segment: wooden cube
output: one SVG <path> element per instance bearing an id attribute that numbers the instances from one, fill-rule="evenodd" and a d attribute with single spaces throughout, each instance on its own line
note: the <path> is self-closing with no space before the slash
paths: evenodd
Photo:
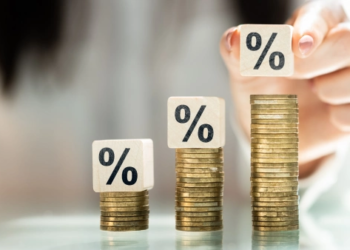
<path id="1" fill-rule="evenodd" d="M 93 188 L 95 192 L 106 192 L 141 191 L 150 189 L 154 186 L 153 153 L 153 141 L 150 139 L 134 139 L 130 140 L 104 140 L 94 141 L 92 145 L 93 177 Z"/>
<path id="2" fill-rule="evenodd" d="M 168 100 L 168 144 L 169 148 L 216 148 L 223 147 L 225 143 L 225 102 L 222 98 L 214 97 L 170 97 Z"/>
<path id="3" fill-rule="evenodd" d="M 291 76 L 294 71 L 294 56 L 292 50 L 292 39 L 293 27 L 289 25 L 240 25 L 240 71 L 242 76 Z"/>

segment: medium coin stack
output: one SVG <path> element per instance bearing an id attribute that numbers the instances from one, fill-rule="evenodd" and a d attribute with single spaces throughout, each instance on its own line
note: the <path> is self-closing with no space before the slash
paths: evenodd
<path id="1" fill-rule="evenodd" d="M 106 192 L 100 193 L 100 204 L 101 214 L 100 229 L 107 231 L 132 231 L 143 230 L 148 229 L 149 209 L 149 201 L 148 190 L 138 192 Z"/>
<path id="2" fill-rule="evenodd" d="M 223 152 L 222 148 L 204 149 L 176 149 L 176 229 L 184 231 L 208 231 L 221 230 L 223 227 L 222 216 L 223 194 L 223 183 L 224 179 L 223 162 Z"/>
<path id="3" fill-rule="evenodd" d="M 259 231 L 278 231 L 295 230 L 299 228 L 298 209 L 299 196 L 298 195 L 298 174 L 299 176 L 298 164 L 298 103 L 296 95 L 251 95 L 250 101 L 251 105 L 251 190 L 253 229 Z"/>

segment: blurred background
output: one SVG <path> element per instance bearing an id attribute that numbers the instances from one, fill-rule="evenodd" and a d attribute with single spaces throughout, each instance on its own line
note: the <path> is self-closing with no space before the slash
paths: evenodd
<path id="1" fill-rule="evenodd" d="M 248 162 L 242 162 L 241 150 L 231 127 L 236 122 L 230 92 L 228 74 L 219 52 L 219 42 L 224 31 L 240 23 L 283 23 L 287 18 L 303 1 L 205 0 L 181 0 L 175 1 L 153 0 L 106 0 L 102 1 L 80 0 L 38 0 L 32 1 L 0 0 L 0 75 L 3 82 L 0 100 L 0 157 L 1 163 L 0 186 L 0 222 L 5 223 L 14 219 L 32 217 L 94 214 L 98 226 L 99 215 L 99 195 L 92 190 L 92 144 L 93 140 L 151 138 L 154 143 L 155 186 L 150 192 L 151 217 L 155 215 L 174 215 L 175 171 L 175 151 L 167 147 L 167 99 L 171 96 L 217 96 L 226 99 L 225 194 L 225 211 L 231 227 L 240 226 L 249 232 L 251 225 L 237 216 L 238 206 L 249 206 L 249 172 L 241 169 L 249 167 Z M 245 209 L 245 218 L 249 218 L 251 210 Z M 239 232 L 233 238 L 241 237 Z"/>

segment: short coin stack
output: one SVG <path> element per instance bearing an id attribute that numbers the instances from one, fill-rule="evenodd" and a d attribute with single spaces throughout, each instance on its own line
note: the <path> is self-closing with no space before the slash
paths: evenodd
<path id="1" fill-rule="evenodd" d="M 223 227 L 222 219 L 223 191 L 224 172 L 223 169 L 223 152 L 222 148 L 196 149 L 192 148 L 188 149 L 176 149 L 176 225 L 176 229 L 184 231 L 208 231 L 221 230 Z"/>
<path id="2" fill-rule="evenodd" d="M 148 191 L 134 192 L 104 192 L 100 193 L 100 202 L 101 216 L 100 229 L 108 231 L 130 231 L 143 230 L 148 229 L 149 209 L 149 204 Z"/>
<path id="3" fill-rule="evenodd" d="M 250 100 L 251 104 L 251 194 L 252 206 L 253 226 L 254 230 L 261 231 L 278 231 L 295 230 L 299 228 L 298 211 L 298 173 L 298 103 L 296 95 L 252 95 Z"/>

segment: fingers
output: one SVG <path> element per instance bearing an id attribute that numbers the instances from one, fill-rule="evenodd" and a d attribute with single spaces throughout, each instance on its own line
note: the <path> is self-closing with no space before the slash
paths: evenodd
<path id="1" fill-rule="evenodd" d="M 343 104 L 350 103 L 350 67 L 342 70 L 329 74 L 318 77 L 313 80 L 314 85 L 313 87 L 316 93 L 321 100 L 326 103 L 334 105 L 338 105 Z M 350 113 L 346 116 L 350 117 Z"/>
<path id="2" fill-rule="evenodd" d="M 342 23 L 337 25 L 328 33 L 323 42 L 313 54 L 307 58 L 303 58 L 295 57 L 295 66 L 294 73 L 293 77 L 298 78 L 310 79 L 320 75 L 328 74 L 329 73 L 350 66 L 350 23 Z"/>
<path id="3" fill-rule="evenodd" d="M 293 46 L 293 51 L 296 56 L 302 58 L 310 56 L 320 45 L 329 31 L 331 29 L 338 24 L 345 20 L 346 15 L 340 3 L 334 2 L 330 3 L 330 2 L 325 3 L 319 2 L 313 2 L 303 6 L 297 11 L 295 19 L 293 26 L 294 26 L 292 46 Z"/>
<path id="4" fill-rule="evenodd" d="M 332 106 L 331 105 L 329 109 L 330 111 L 330 117 L 331 121 L 335 127 L 342 131 L 346 132 L 350 132 L 350 104 L 345 104 L 347 105 Z"/>

